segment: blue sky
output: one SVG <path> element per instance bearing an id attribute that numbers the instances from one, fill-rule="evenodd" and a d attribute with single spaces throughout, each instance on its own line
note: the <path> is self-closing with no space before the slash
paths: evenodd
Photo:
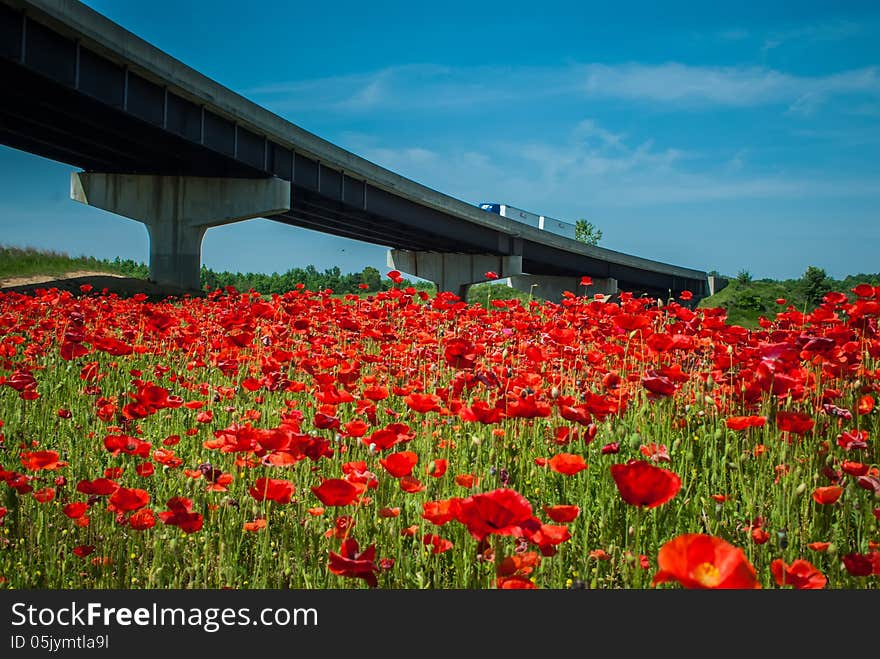
<path id="1" fill-rule="evenodd" d="M 89 0 L 89 5 L 194 68 L 309 131 L 425 185 L 468 202 L 500 201 L 563 220 L 589 219 L 603 231 L 601 246 L 674 264 L 731 274 L 747 269 L 754 277 L 795 278 L 812 264 L 837 277 L 880 269 L 880 3 L 444 2 L 419 7 L 410 2 L 257 3 L 154 0 L 148 3 Z M 68 199 L 70 167 L 0 146 L 0 243 L 36 246 L 101 257 L 149 258 L 145 227 Z M 385 248 L 260 220 L 208 230 L 203 245 L 203 263 L 216 269 L 271 272 L 308 264 L 354 271 L 369 265 L 385 270 Z"/>

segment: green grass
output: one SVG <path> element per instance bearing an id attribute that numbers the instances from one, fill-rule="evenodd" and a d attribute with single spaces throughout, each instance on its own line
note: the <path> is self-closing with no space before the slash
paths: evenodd
<path id="1" fill-rule="evenodd" d="M 798 311 L 806 313 L 815 309 L 823 294 L 831 290 L 846 293 L 852 301 L 855 297 L 850 290 L 860 283 L 880 284 L 880 274 L 862 274 L 848 275 L 842 280 L 826 278 L 812 299 L 804 279 L 773 280 L 765 279 L 745 281 L 737 278 L 729 278 L 729 284 L 714 295 L 701 300 L 698 306 L 702 308 L 721 307 L 728 310 L 728 323 L 750 328 L 758 328 L 761 316 L 773 320 L 777 313 L 792 306 Z M 776 299 L 785 299 L 785 304 L 777 304 Z"/>
<path id="2" fill-rule="evenodd" d="M 145 277 L 144 265 L 139 273 L 136 262 L 117 259 L 113 261 L 83 255 L 74 257 L 64 252 L 38 249 L 31 247 L 17 247 L 0 245 L 0 277 L 23 277 L 39 275 L 60 275 L 79 270 L 95 271 Z"/>

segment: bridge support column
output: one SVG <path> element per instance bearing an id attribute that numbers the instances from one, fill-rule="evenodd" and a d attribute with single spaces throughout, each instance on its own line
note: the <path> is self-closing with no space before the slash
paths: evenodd
<path id="1" fill-rule="evenodd" d="M 74 172 L 71 176 L 71 199 L 139 221 L 146 225 L 150 240 L 150 278 L 158 284 L 184 290 L 200 291 L 201 243 L 207 228 L 280 213 L 290 209 L 290 183 L 281 179 L 235 179 L 198 177 Z"/>
<path id="2" fill-rule="evenodd" d="M 520 275 L 511 277 L 509 285 L 517 290 L 532 294 L 536 297 L 555 302 L 561 302 L 564 291 L 569 291 L 578 296 L 587 296 L 591 297 L 597 293 L 605 295 L 615 295 L 618 291 L 616 279 L 612 278 L 603 279 L 599 278 L 593 278 L 592 286 L 586 287 L 580 285 L 581 277 L 574 277 L 539 275 Z"/>
<path id="3" fill-rule="evenodd" d="M 387 263 L 390 268 L 434 282 L 439 292 L 452 292 L 462 300 L 467 302 L 467 291 L 472 284 L 490 281 L 484 274 L 492 271 L 501 278 L 522 274 L 522 256 L 502 256 L 479 254 L 421 252 L 393 249 L 388 252 Z"/>

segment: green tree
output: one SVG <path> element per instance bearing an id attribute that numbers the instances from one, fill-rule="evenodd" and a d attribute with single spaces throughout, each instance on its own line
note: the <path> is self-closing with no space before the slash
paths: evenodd
<path id="1" fill-rule="evenodd" d="M 801 280 L 805 296 L 808 301 L 815 304 L 821 303 L 823 296 L 831 290 L 831 284 L 824 269 L 811 265 L 806 270 Z"/>
<path id="2" fill-rule="evenodd" d="M 597 245 L 602 238 L 602 231 L 596 227 L 593 223 L 585 219 L 581 218 L 575 222 L 575 239 L 579 241 L 593 246 Z"/>
<path id="3" fill-rule="evenodd" d="M 382 276 L 379 270 L 371 266 L 366 266 L 360 276 L 360 282 L 369 285 L 368 291 L 372 292 L 376 292 L 381 290 L 383 285 Z"/>

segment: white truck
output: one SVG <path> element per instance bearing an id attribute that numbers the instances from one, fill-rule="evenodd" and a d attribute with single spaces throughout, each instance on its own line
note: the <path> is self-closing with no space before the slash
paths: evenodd
<path id="1" fill-rule="evenodd" d="M 575 240 L 575 225 L 570 223 L 559 220 L 542 215 L 538 215 L 506 204 L 487 202 L 479 205 L 480 209 L 498 214 L 506 218 L 543 230 Z"/>

